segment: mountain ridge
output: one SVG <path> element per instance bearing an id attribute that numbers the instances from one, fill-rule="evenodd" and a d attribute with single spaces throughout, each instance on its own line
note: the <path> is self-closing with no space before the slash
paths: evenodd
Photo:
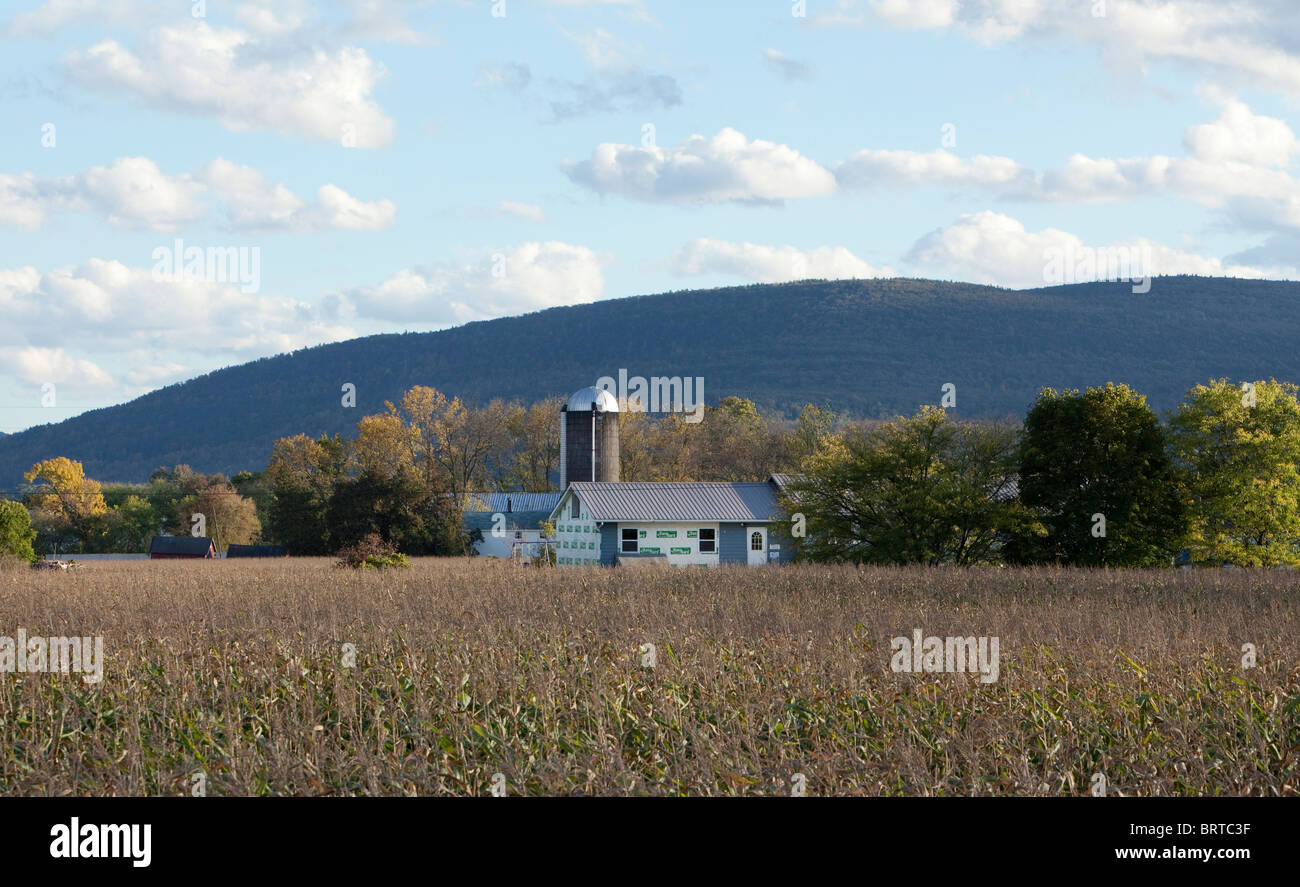
<path id="1" fill-rule="evenodd" d="M 0 487 L 16 487 L 23 471 L 39 459 L 62 455 L 84 462 L 89 475 L 101 480 L 138 481 L 160 466 L 189 463 L 196 471 L 228 473 L 263 468 L 275 438 L 294 434 L 351 433 L 360 417 L 379 410 L 413 384 L 424 384 L 477 403 L 496 397 L 528 401 L 572 391 L 625 368 L 631 376 L 704 376 L 707 403 L 728 395 L 750 397 L 763 409 L 792 415 L 805 403 L 829 404 L 834 410 L 865 418 L 913 412 L 920 403 L 938 403 L 944 383 L 956 385 L 958 415 L 983 419 L 1023 415 L 1039 388 L 1128 382 L 1160 409 L 1172 408 L 1187 388 L 1212 377 L 1300 379 L 1300 358 L 1288 331 L 1300 331 L 1300 282 L 1181 276 L 1154 279 L 1150 293 L 1135 295 L 1129 282 L 1077 284 L 1024 290 L 910 278 L 816 281 L 671 291 L 555 308 L 430 332 L 387 333 L 319 345 L 212 371 L 125 402 L 0 438 Z M 356 384 L 356 408 L 341 406 L 343 384 Z"/>

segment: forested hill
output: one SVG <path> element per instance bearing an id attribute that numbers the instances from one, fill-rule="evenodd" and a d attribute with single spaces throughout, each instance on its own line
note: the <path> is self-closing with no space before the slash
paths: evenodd
<path id="1" fill-rule="evenodd" d="M 810 401 L 863 417 L 910 413 L 921 403 L 937 403 L 945 382 L 956 385 L 957 414 L 970 417 L 1021 416 L 1041 386 L 1080 387 L 1112 381 L 1130 383 L 1160 409 L 1172 408 L 1190 385 L 1214 377 L 1300 379 L 1300 283 L 1193 277 L 1155 279 L 1149 293 L 1136 295 L 1128 283 L 1075 285 L 1018 291 L 960 283 L 914 280 L 811 281 L 670 293 L 606 301 L 477 323 L 439 332 L 373 336 L 311 348 L 210 373 L 125 403 L 0 439 L 0 488 L 13 488 L 34 461 L 60 455 L 83 461 L 90 476 L 103 480 L 144 480 L 157 467 L 184 463 L 203 473 L 261 469 L 276 438 L 297 433 L 352 432 L 357 420 L 416 383 L 478 402 L 497 397 L 527 401 L 572 391 L 626 368 L 631 375 L 703 376 L 707 402 L 732 394 L 751 398 L 762 407 L 791 413 Z M 349 381 L 357 386 L 357 408 L 342 408 L 340 388 Z"/>

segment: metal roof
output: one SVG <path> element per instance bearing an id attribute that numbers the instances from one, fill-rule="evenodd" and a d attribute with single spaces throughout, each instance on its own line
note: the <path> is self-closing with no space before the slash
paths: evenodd
<path id="1" fill-rule="evenodd" d="M 710 482 L 692 483 L 654 482 L 571 482 L 569 489 L 576 494 L 593 520 L 600 521 L 766 522 L 774 519 L 781 513 L 774 485 L 769 483 L 732 483 Z"/>
<path id="2" fill-rule="evenodd" d="M 526 512 L 539 511 L 549 513 L 555 506 L 563 494 L 559 492 L 478 492 L 469 494 L 466 498 L 464 511 L 468 512 L 481 511 L 492 513 L 499 512 Z"/>
<path id="3" fill-rule="evenodd" d="M 150 542 L 149 554 L 191 554 L 199 556 L 206 555 L 214 545 L 213 540 L 206 537 L 178 536 L 154 536 Z"/>
<path id="4" fill-rule="evenodd" d="M 604 412 L 619 412 L 619 406 L 617 398 L 606 389 L 594 387 L 587 387 L 576 392 L 568 399 L 567 410 L 572 411 L 587 411 L 598 410 Z"/>
<path id="5" fill-rule="evenodd" d="M 805 480 L 803 475 L 783 473 L 775 473 L 769 476 L 769 482 L 775 484 L 779 492 L 785 492 L 790 485 Z"/>
<path id="6" fill-rule="evenodd" d="M 535 530 L 540 528 L 540 524 L 548 519 L 551 512 L 547 510 L 536 510 L 532 511 L 517 511 L 509 513 L 503 513 L 505 530 L 512 532 L 516 529 L 525 530 Z M 495 524 L 493 517 L 494 512 L 465 512 L 463 516 L 463 526 L 466 531 L 480 530 L 485 537 L 489 536 Z"/>

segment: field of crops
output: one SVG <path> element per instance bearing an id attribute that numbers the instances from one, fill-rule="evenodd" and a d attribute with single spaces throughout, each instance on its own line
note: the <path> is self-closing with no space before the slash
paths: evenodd
<path id="1" fill-rule="evenodd" d="M 98 562 L 68 572 L 0 571 L 0 635 L 104 636 L 104 675 L 95 685 L 74 674 L 0 673 L 0 794 L 487 795 L 495 784 L 509 795 L 790 795 L 1088 795 L 1103 773 L 1107 795 L 1296 795 L 1300 787 L 1300 574 L 1280 571 L 1124 571 L 793 568 L 668 571 L 522 569 L 500 562 L 418 560 L 407 570 L 354 571 L 314 559 L 233 562 Z M 929 635 L 998 637 L 1001 667 L 995 683 L 971 674 L 907 674 L 891 670 L 891 637 Z M 1256 666 L 1242 667 L 1244 644 L 1256 648 Z"/>

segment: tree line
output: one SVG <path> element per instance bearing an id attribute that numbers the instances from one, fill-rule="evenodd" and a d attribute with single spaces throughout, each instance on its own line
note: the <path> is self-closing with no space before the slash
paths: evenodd
<path id="1" fill-rule="evenodd" d="M 783 504 L 807 522 L 797 547 L 801 559 L 865 563 L 988 564 L 1064 563 L 1091 566 L 1155 566 L 1176 562 L 1270 566 L 1300 563 L 1300 412 L 1295 385 L 1275 381 L 1235 384 L 1219 380 L 1190 390 L 1163 423 L 1140 395 L 1123 384 L 1063 392 L 1044 388 L 1020 425 L 972 423 L 936 406 L 890 421 L 844 421 L 826 408 L 807 404 L 796 420 L 762 415 L 751 401 L 727 396 L 695 423 L 686 414 L 620 414 L 620 471 L 624 481 L 760 481 L 775 472 L 796 475 Z M 275 442 L 264 471 L 207 476 L 183 466 L 156 471 L 147 484 L 102 484 L 85 476 L 81 464 L 61 456 L 32 465 L 21 502 L 0 502 L 0 548 L 27 557 L 27 552 L 139 552 L 158 533 L 188 534 L 198 513 L 221 552 L 234 543 L 275 542 L 296 555 L 329 555 L 375 534 L 407 554 L 458 555 L 471 550 L 461 517 L 475 492 L 492 490 L 551 491 L 558 479 L 560 398 L 528 404 L 495 400 L 479 407 L 419 385 L 383 410 L 360 419 L 355 437 L 295 435 Z"/>
<path id="2" fill-rule="evenodd" d="M 1163 425 L 1141 395 L 1123 384 L 1066 391 L 1043 389 L 1019 428 L 962 422 L 938 407 L 926 407 L 912 417 L 829 435 L 784 496 L 789 512 L 804 514 L 807 536 L 796 540 L 802 558 L 878 564 L 1070 564 L 1083 566 L 1146 567 L 1177 563 L 1268 567 L 1300 564 L 1300 410 L 1296 385 L 1274 381 L 1234 384 L 1222 379 L 1193 387 Z"/>

